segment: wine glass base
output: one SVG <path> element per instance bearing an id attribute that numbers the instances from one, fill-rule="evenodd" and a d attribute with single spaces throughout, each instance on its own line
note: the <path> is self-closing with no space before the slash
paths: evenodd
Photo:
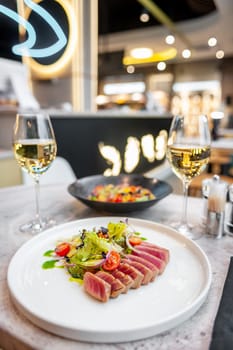
<path id="1" fill-rule="evenodd" d="M 56 223 L 54 219 L 50 218 L 43 218 L 39 220 L 32 220 L 27 223 L 21 225 L 19 229 L 20 229 L 20 231 L 24 233 L 37 234 L 49 228 L 53 227 Z"/>
<path id="2" fill-rule="evenodd" d="M 188 224 L 189 225 L 185 224 L 177 223 L 172 223 L 170 226 L 175 229 L 180 233 L 186 237 L 190 239 L 195 240 L 200 239 L 203 235 L 203 231 L 198 228 Z"/>

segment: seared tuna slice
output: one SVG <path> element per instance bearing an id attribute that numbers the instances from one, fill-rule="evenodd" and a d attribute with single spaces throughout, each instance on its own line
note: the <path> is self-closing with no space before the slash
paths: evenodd
<path id="1" fill-rule="evenodd" d="M 134 280 L 129 276 L 131 275 L 125 274 L 122 272 L 118 270 L 113 270 L 111 273 L 114 277 L 118 279 L 124 284 L 125 288 L 125 290 L 121 293 L 127 293 L 127 292 L 132 286 L 134 282 Z"/>
<path id="2" fill-rule="evenodd" d="M 151 281 L 153 281 L 159 273 L 159 269 L 152 263 L 145 259 L 144 259 L 141 257 L 130 254 L 126 255 L 126 258 L 130 260 L 138 262 L 142 264 L 151 270 L 152 273 L 152 277 Z"/>
<path id="3" fill-rule="evenodd" d="M 151 280 L 152 278 L 152 272 L 149 268 L 142 264 L 138 262 L 134 261 L 129 261 L 129 259 L 123 259 L 123 262 L 125 262 L 132 266 L 138 270 L 142 273 L 144 277 L 142 281 L 142 285 L 148 284 Z"/>
<path id="4" fill-rule="evenodd" d="M 111 275 L 111 274 L 104 271 L 98 271 L 95 275 L 102 279 L 111 285 L 111 294 L 110 296 L 114 298 L 115 297 L 116 297 L 123 292 L 124 292 L 125 288 L 124 284 L 118 279 Z"/>
<path id="5" fill-rule="evenodd" d="M 155 244 L 150 242 L 144 241 L 139 245 L 144 246 L 145 246 L 157 248 L 161 250 L 165 251 L 169 253 L 169 250 L 168 249 Z"/>
<path id="6" fill-rule="evenodd" d="M 137 250 L 146 252 L 152 255 L 157 257 L 162 260 L 166 262 L 166 264 L 168 263 L 169 259 L 169 251 L 167 250 L 161 249 L 151 245 L 152 246 L 146 245 L 138 245 L 136 249 Z"/>
<path id="7" fill-rule="evenodd" d="M 98 300 L 104 302 L 108 301 L 109 298 L 111 293 L 111 285 L 99 277 L 94 274 L 90 272 L 85 272 L 83 281 L 84 281 L 83 285 L 86 292 L 93 297 Z"/>
<path id="8" fill-rule="evenodd" d="M 134 255 L 139 256 L 152 263 L 159 269 L 159 274 L 161 274 L 164 270 L 166 265 L 165 261 L 162 260 L 148 253 L 143 251 L 139 251 L 135 249 L 132 253 Z"/>
<path id="9" fill-rule="evenodd" d="M 144 275 L 138 270 L 131 266 L 127 263 L 120 263 L 120 264 L 117 269 L 122 272 L 129 275 L 133 280 L 134 282 L 131 287 L 135 289 L 140 287 L 141 284 L 144 277 Z"/>

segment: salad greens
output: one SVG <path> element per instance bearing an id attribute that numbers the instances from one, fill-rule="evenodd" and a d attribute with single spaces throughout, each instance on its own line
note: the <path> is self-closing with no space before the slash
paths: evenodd
<path id="1" fill-rule="evenodd" d="M 135 237 L 137 237 L 137 242 L 141 242 L 144 238 L 140 237 L 140 233 L 133 230 L 128 223 L 127 218 L 125 221 L 113 222 L 108 223 L 107 227 L 94 228 L 90 230 L 83 229 L 80 233 L 67 240 L 58 242 L 55 248 L 44 253 L 44 256 L 49 256 L 54 260 L 45 261 L 41 268 L 47 269 L 54 267 L 66 267 L 68 271 L 73 278 L 83 278 L 84 273 L 87 271 L 95 271 L 100 269 L 111 270 L 116 268 L 119 264 L 122 257 L 133 249 L 134 242 L 136 242 Z"/>

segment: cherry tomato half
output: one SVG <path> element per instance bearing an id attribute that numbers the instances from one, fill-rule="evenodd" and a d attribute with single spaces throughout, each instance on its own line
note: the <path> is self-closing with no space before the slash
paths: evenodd
<path id="1" fill-rule="evenodd" d="M 70 244 L 69 244 L 65 242 L 58 244 L 55 249 L 55 253 L 59 256 L 65 256 L 69 253 L 70 249 Z"/>
<path id="2" fill-rule="evenodd" d="M 103 269 L 107 271 L 111 271 L 115 269 L 119 266 L 121 258 L 119 253 L 115 251 L 111 251 L 108 255 L 108 256 L 102 267 L 103 267 Z"/>
<path id="3" fill-rule="evenodd" d="M 123 198 L 121 194 L 119 194 L 115 196 L 113 200 L 113 202 L 117 203 L 121 203 L 123 200 Z"/>
<path id="4" fill-rule="evenodd" d="M 139 237 L 135 236 L 131 236 L 129 239 L 129 243 L 133 246 L 140 245 L 142 243 L 142 239 Z"/>

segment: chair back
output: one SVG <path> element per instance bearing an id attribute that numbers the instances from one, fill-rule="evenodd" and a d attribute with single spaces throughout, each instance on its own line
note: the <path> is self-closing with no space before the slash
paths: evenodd
<path id="1" fill-rule="evenodd" d="M 56 157 L 47 172 L 44 173 L 40 178 L 40 183 L 43 184 L 65 183 L 69 184 L 73 182 L 77 179 L 75 174 L 71 166 L 67 160 L 65 158 L 61 157 Z M 24 171 L 22 171 L 22 180 L 23 184 L 31 184 L 33 181 L 32 177 L 29 174 Z"/>

